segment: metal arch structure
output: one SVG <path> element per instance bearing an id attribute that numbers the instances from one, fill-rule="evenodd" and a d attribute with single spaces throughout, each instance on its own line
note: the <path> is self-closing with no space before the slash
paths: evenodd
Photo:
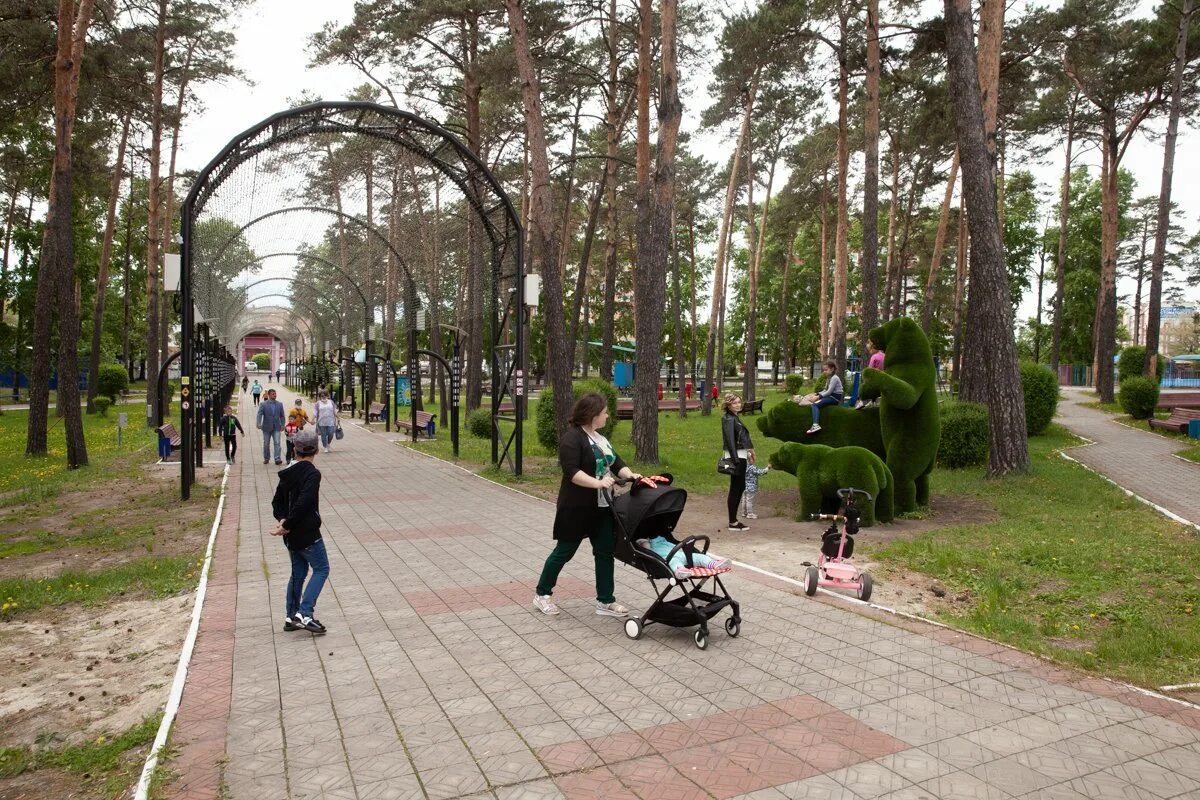
<path id="1" fill-rule="evenodd" d="M 258 280 L 235 288 L 241 290 L 248 290 L 256 286 L 271 282 L 284 281 L 317 292 L 322 291 L 320 286 L 288 276 L 276 276 Z M 232 309 L 238 316 L 230 316 L 231 324 L 240 319 L 240 315 L 247 310 L 253 310 L 249 304 L 268 297 L 284 297 L 295 301 L 295 295 L 288 295 L 272 293 L 253 298 L 249 298 L 237 305 L 231 304 L 222 312 L 228 314 Z M 245 333 L 240 333 L 231 326 L 227 332 L 230 338 L 231 343 L 240 339 Z M 333 312 L 340 323 L 345 321 L 341 313 L 334 307 Z M 311 306 L 307 309 L 315 315 L 318 310 L 315 306 Z M 370 307 L 364 303 L 364 311 L 369 315 Z M 369 326 L 370 322 L 366 321 L 365 325 Z"/>
<path id="2" fill-rule="evenodd" d="M 272 151 L 312 137 L 365 137 L 403 149 L 437 170 L 457 186 L 491 247 L 489 323 L 482 328 L 490 337 L 492 425 L 492 460 L 497 466 L 507 458 L 518 476 L 522 472 L 523 422 L 526 413 L 522 370 L 527 338 L 522 319 L 524 305 L 524 235 L 516 209 L 495 175 L 459 139 L 443 127 L 411 113 L 369 102 L 351 101 L 323 101 L 274 114 L 236 136 L 199 172 L 181 208 L 181 385 L 192 385 L 197 374 L 197 327 L 193 282 L 197 269 L 205 266 L 196 262 L 196 228 L 200 217 L 224 184 L 248 163 L 255 176 L 259 157 L 269 157 Z M 181 408 L 182 452 L 181 496 L 188 500 L 202 451 L 192 452 L 195 442 L 195 416 L 191 408 Z M 501 453 L 500 421 L 513 424 Z M 500 409 L 508 396 L 513 400 L 514 415 L 503 416 Z"/>

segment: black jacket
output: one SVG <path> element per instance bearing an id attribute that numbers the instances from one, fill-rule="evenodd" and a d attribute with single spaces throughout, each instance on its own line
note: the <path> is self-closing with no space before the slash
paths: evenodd
<path id="1" fill-rule="evenodd" d="M 237 417 L 233 415 L 223 415 L 220 419 L 218 425 L 218 429 L 222 437 L 231 439 L 236 437 L 232 431 L 229 424 L 232 420 L 237 429 L 244 437 L 245 433 Z"/>
<path id="2" fill-rule="evenodd" d="M 292 550 L 303 550 L 321 538 L 319 506 L 320 472 L 311 461 L 299 460 L 279 472 L 279 483 L 272 501 L 273 518 L 281 520 L 288 533 L 283 536 L 286 547 Z"/>
<path id="3" fill-rule="evenodd" d="M 740 418 L 731 412 L 727 411 L 722 418 L 722 440 L 723 450 L 736 458 L 738 449 L 750 450 L 754 447 L 748 430 Z"/>
<path id="4" fill-rule="evenodd" d="M 564 433 L 559 444 L 559 462 L 563 473 L 556 504 L 557 508 L 553 531 L 553 539 L 578 541 L 590 536 L 595 530 L 598 514 L 608 513 L 607 509 L 599 509 L 597 489 L 579 486 L 570 481 L 577 472 L 582 471 L 590 477 L 595 477 L 596 462 L 590 439 L 582 428 L 571 426 Z M 618 455 L 610 468 L 617 475 L 626 465 Z"/>

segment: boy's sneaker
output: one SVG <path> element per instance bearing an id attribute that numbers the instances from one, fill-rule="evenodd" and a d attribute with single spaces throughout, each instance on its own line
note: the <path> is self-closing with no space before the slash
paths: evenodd
<path id="1" fill-rule="evenodd" d="M 267 458 L 263 460 L 263 463 L 264 465 L 269 464 L 270 459 L 268 458 Z"/>
<path id="2" fill-rule="evenodd" d="M 298 621 L 299 613 L 291 617 L 286 617 L 284 622 L 283 629 L 285 632 L 289 632 L 303 629 L 303 624 Z"/>
<path id="3" fill-rule="evenodd" d="M 752 512 L 748 512 L 743 515 L 743 516 L 748 519 L 757 519 L 758 515 Z"/>
<path id="4" fill-rule="evenodd" d="M 727 530 L 734 531 L 745 531 L 749 530 L 749 527 L 739 521 L 729 525 Z"/>
<path id="5" fill-rule="evenodd" d="M 597 601 L 596 608 L 596 615 L 609 616 L 623 618 L 627 617 L 630 609 L 615 601 L 606 604 Z"/>
<path id="6" fill-rule="evenodd" d="M 535 608 L 548 615 L 557 615 L 561 611 L 553 601 L 551 595 L 535 595 L 533 599 L 533 604 Z"/>
<path id="7" fill-rule="evenodd" d="M 809 436 L 818 432 L 823 428 L 818 424 L 813 424 L 806 432 Z"/>
<path id="8" fill-rule="evenodd" d="M 322 635 L 327 632 L 325 627 L 315 618 L 302 616 L 298 611 L 294 618 L 296 625 L 317 635 Z"/>
<path id="9" fill-rule="evenodd" d="M 276 465 L 282 465 L 283 461 L 278 459 L 274 461 L 275 466 Z"/>

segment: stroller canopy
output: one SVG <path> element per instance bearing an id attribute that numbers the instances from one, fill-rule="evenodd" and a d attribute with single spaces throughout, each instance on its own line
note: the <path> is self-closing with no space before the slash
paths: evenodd
<path id="1" fill-rule="evenodd" d="M 662 536 L 671 537 L 687 502 L 687 490 L 666 485 L 651 487 L 636 485 L 632 491 L 614 498 L 612 505 L 614 515 L 617 519 L 621 530 L 632 540 Z"/>

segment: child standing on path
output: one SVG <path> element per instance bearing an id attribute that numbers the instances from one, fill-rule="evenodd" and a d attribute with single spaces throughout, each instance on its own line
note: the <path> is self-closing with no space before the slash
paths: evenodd
<path id="1" fill-rule="evenodd" d="M 223 440 L 227 464 L 233 465 L 237 449 L 237 441 L 236 434 L 240 431 L 244 436 L 244 431 L 237 416 L 233 414 L 232 405 L 225 405 L 224 414 L 220 419 L 218 428 Z"/>
<path id="2" fill-rule="evenodd" d="M 758 519 L 757 515 L 754 511 L 754 500 L 758 490 L 759 476 L 769 473 L 769 467 L 762 467 L 752 464 L 748 464 L 746 469 L 744 494 L 743 494 L 745 510 L 744 517 L 750 519 Z"/>
<path id="3" fill-rule="evenodd" d="M 315 605 L 329 574 L 329 562 L 320 529 L 319 498 L 321 474 L 313 462 L 318 450 L 317 437 L 312 431 L 298 432 L 294 439 L 296 461 L 279 473 L 279 482 L 272 501 L 272 514 L 279 523 L 271 535 L 282 536 L 289 553 L 292 569 L 286 595 L 284 631 L 307 630 L 316 635 L 326 634 L 326 628 L 314 617 Z"/>

